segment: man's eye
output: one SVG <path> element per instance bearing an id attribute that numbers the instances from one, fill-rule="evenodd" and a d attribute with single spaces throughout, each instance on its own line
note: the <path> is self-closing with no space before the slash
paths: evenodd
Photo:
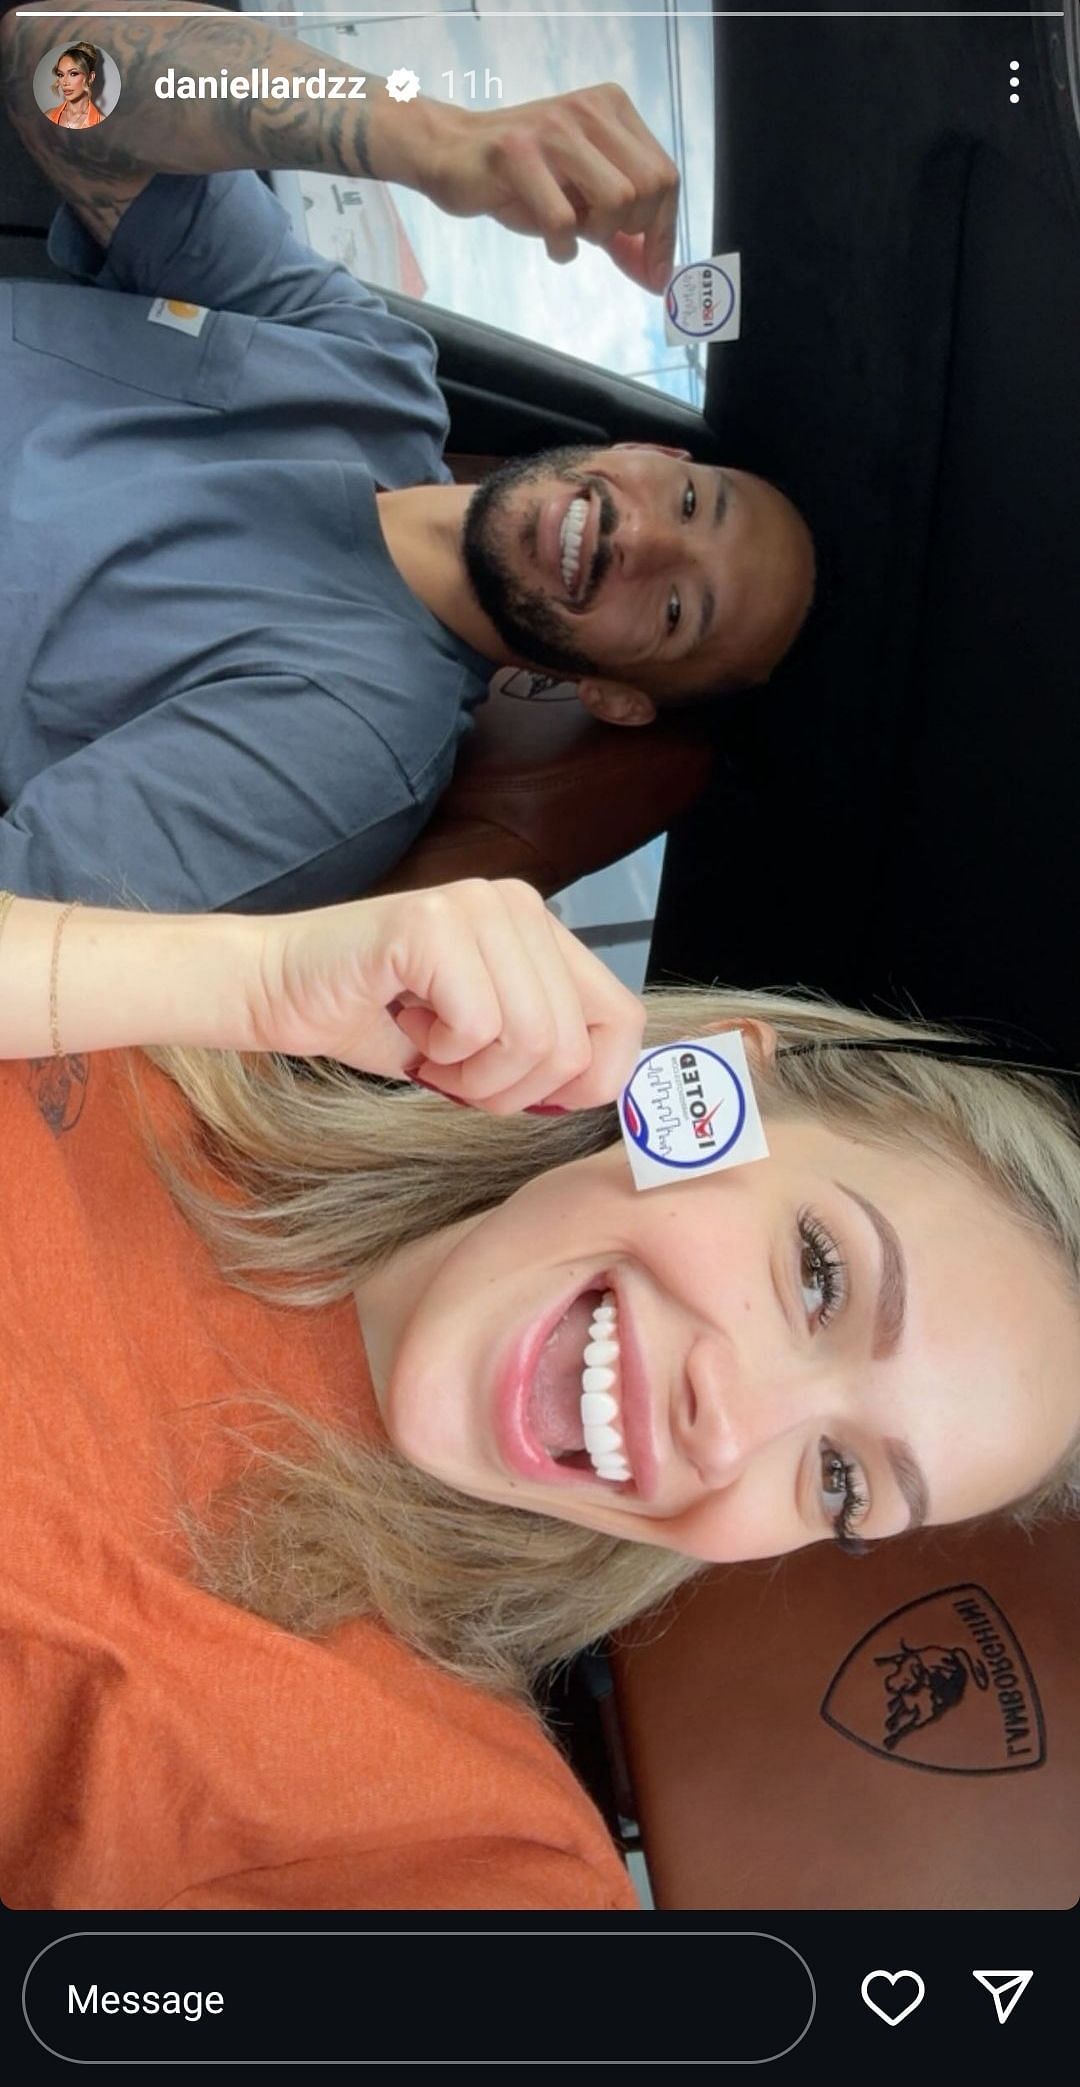
<path id="1" fill-rule="evenodd" d="M 696 511 L 697 503 L 696 492 L 692 482 L 688 481 L 683 497 L 682 510 L 684 520 L 691 520 Z"/>
<path id="2" fill-rule="evenodd" d="M 677 588 L 673 587 L 669 593 L 666 612 L 667 629 L 669 634 L 675 630 L 678 625 L 681 615 L 681 604 Z"/>

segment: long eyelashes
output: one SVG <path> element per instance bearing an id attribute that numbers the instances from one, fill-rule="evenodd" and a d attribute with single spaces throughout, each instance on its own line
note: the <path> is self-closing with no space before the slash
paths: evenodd
<path id="1" fill-rule="evenodd" d="M 827 1497 L 841 1500 L 839 1511 L 829 1516 L 836 1542 L 848 1555 L 861 1556 L 867 1554 L 868 1545 L 854 1533 L 854 1525 L 867 1507 L 867 1495 L 859 1488 L 857 1467 L 829 1442 L 823 1440 L 820 1446 L 824 1476 L 827 1469 L 828 1476 L 823 1488 Z"/>
<path id="2" fill-rule="evenodd" d="M 798 1227 L 803 1246 L 801 1261 L 801 1279 L 807 1290 L 818 1286 L 821 1300 L 815 1323 L 819 1329 L 827 1325 L 846 1302 L 849 1288 L 847 1265 L 835 1241 L 809 1208 L 799 1212 Z"/>

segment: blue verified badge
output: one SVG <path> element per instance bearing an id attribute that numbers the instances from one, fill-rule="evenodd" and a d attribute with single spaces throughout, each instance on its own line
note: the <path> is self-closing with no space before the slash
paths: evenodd
<path id="1" fill-rule="evenodd" d="M 667 1044 L 643 1052 L 619 1100 L 619 1121 L 636 1187 L 640 1190 L 698 1179 L 712 1172 L 768 1157 L 768 1147 L 754 1090 L 742 1034 L 738 1029 Z"/>
<path id="2" fill-rule="evenodd" d="M 708 344 L 739 339 L 741 314 L 741 285 L 740 254 L 736 252 L 680 267 L 671 279 L 665 294 L 665 333 L 668 343 L 691 342 Z"/>

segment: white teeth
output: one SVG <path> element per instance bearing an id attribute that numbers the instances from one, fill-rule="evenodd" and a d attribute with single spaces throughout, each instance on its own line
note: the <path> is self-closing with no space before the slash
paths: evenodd
<path id="1" fill-rule="evenodd" d="M 577 496 L 570 503 L 560 531 L 561 570 L 564 587 L 569 595 L 574 595 L 579 579 L 580 557 L 584 533 L 588 517 L 589 501 L 587 497 Z"/>
<path id="2" fill-rule="evenodd" d="M 632 1475 L 621 1430 L 621 1411 L 617 1392 L 620 1349 L 617 1333 L 617 1312 L 611 1293 L 605 1293 L 603 1302 L 594 1310 L 583 1355 L 581 1417 L 586 1449 L 597 1475 L 613 1483 L 625 1483 Z"/>

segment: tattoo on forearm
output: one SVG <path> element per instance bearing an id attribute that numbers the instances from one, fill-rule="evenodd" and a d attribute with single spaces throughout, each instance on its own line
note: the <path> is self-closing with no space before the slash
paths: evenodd
<path id="1" fill-rule="evenodd" d="M 85 33 L 85 23 L 9 13 L 0 23 L 0 80 L 8 113 L 35 160 L 106 244 L 133 196 L 155 172 L 207 172 L 241 167 L 313 169 L 371 178 L 368 108 L 362 102 L 331 105 L 323 100 L 198 99 L 177 101 L 157 97 L 153 82 L 170 68 L 197 76 L 244 75 L 264 66 L 271 75 L 311 74 L 327 62 L 325 52 L 278 34 L 264 23 L 208 6 L 196 16 L 147 19 L 119 12 L 109 18 L 107 48 L 120 72 L 123 96 L 107 124 L 59 139 L 37 109 L 32 92 L 33 69 L 69 28 L 72 36 Z"/>

